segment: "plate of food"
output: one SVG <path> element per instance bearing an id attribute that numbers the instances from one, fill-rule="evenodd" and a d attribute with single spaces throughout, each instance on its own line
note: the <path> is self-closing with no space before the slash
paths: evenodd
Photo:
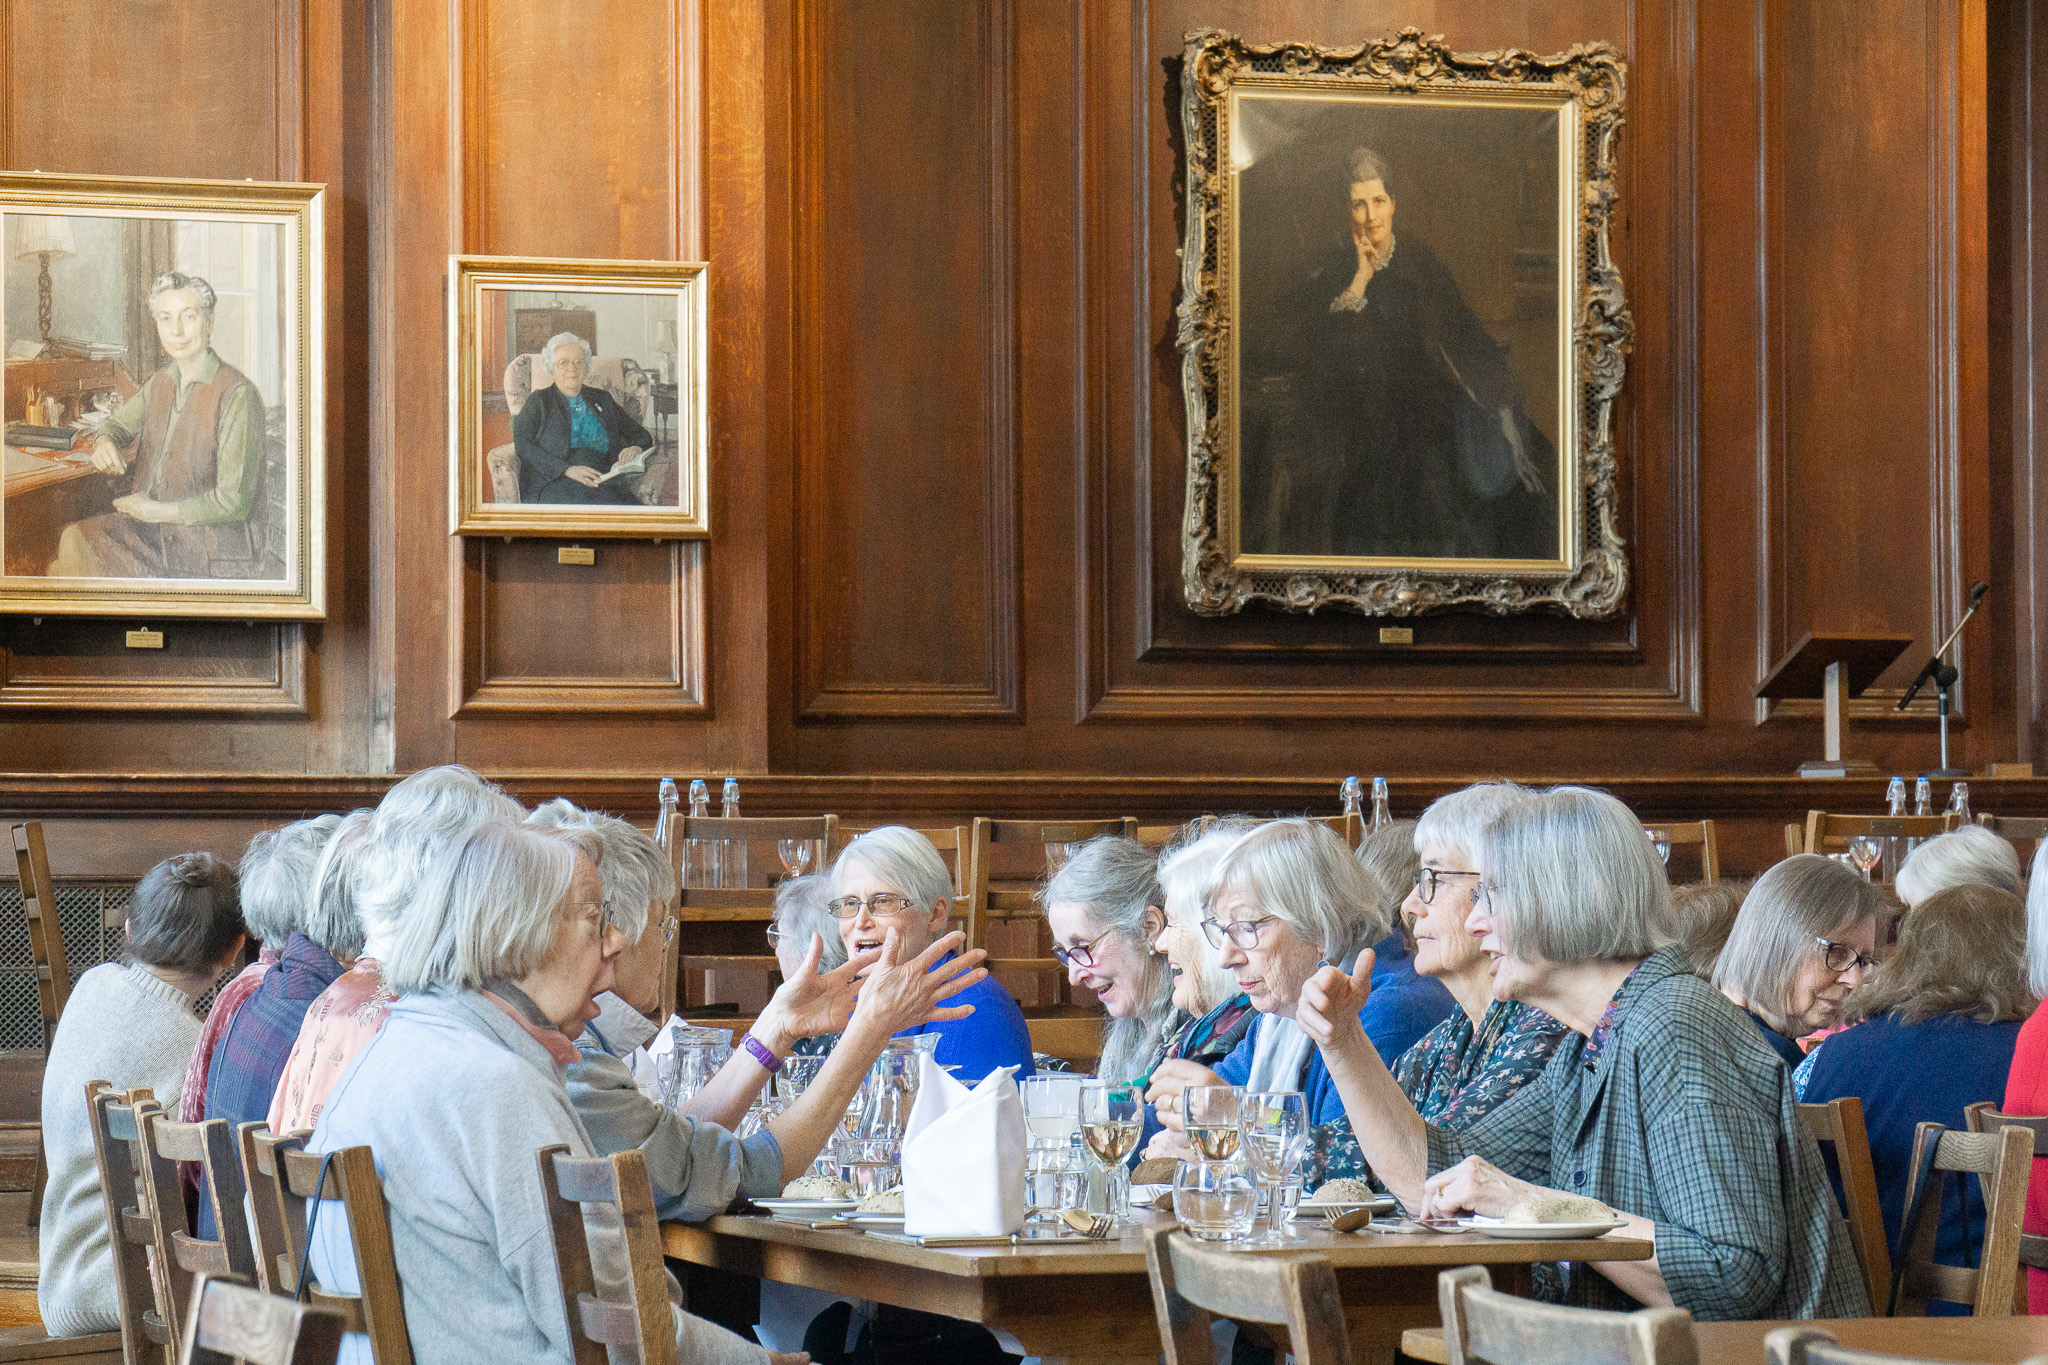
<path id="1" fill-rule="evenodd" d="M 864 1230 L 901 1231 L 904 1223 L 904 1197 L 902 1188 L 898 1187 L 872 1194 L 860 1200 L 854 1208 L 841 1216 L 841 1221 Z"/>
<path id="2" fill-rule="evenodd" d="M 1344 1178 L 1328 1182 L 1300 1201 L 1297 1207 L 1297 1217 L 1334 1218 L 1344 1213 L 1363 1208 L 1370 1209 L 1376 1214 L 1395 1212 L 1398 1202 L 1390 1195 L 1375 1191 L 1363 1180 Z"/>
<path id="3" fill-rule="evenodd" d="M 778 1217 L 791 1218 L 824 1218 L 843 1214 L 856 1208 L 860 1201 L 855 1198 L 852 1186 L 836 1178 L 814 1174 L 801 1177 L 785 1186 L 781 1198 L 755 1198 L 752 1203 Z"/>
<path id="4" fill-rule="evenodd" d="M 1499 1218 L 1476 1216 L 1460 1220 L 1459 1228 L 1496 1238 L 1516 1240 L 1561 1240 L 1599 1237 L 1624 1225 L 1626 1221 L 1598 1200 L 1567 1194 L 1544 1194 L 1521 1200 Z"/>

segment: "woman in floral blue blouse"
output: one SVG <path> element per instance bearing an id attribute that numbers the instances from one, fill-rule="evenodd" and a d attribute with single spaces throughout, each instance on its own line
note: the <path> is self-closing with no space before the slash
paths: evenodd
<path id="1" fill-rule="evenodd" d="M 1423 868 L 1400 910 L 1416 941 L 1414 963 L 1417 973 L 1435 978 L 1449 990 L 1459 1007 L 1402 1055 L 1390 1070 L 1423 1119 L 1448 1129 L 1461 1130 L 1503 1102 L 1543 1070 L 1567 1030 L 1548 1014 L 1519 1001 L 1494 1001 L 1489 961 L 1466 926 L 1478 882 L 1476 853 L 1484 830 L 1499 814 L 1529 794 L 1522 786 L 1506 782 L 1478 784 L 1441 797 L 1424 812 L 1413 833 Z M 1309 1174 L 1312 1185 L 1340 1177 L 1364 1178 L 1369 1172 L 1347 1117 L 1316 1127 Z"/>

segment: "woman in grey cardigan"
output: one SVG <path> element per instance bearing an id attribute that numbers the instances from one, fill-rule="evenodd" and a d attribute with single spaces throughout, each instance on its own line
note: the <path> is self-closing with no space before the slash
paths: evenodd
<path id="1" fill-rule="evenodd" d="M 1299 1021 L 1321 1048 L 1368 1162 L 1404 1204 L 1425 1216 L 1467 1212 L 1498 1217 L 1529 1195 L 1560 1191 L 1600 1199 L 1626 1220 L 1617 1236 L 1653 1241 L 1653 1259 L 1569 1265 L 1562 1294 L 1566 1303 L 1605 1308 L 1676 1304 L 1703 1320 L 1866 1316 L 1868 1296 L 1815 1143 L 1802 1127 L 1787 1070 L 1740 1009 L 1689 971 L 1682 948 L 1670 946 L 1669 885 L 1636 820 L 1618 800 L 1584 788 L 1560 787 L 1517 804 L 1499 816 L 1482 837 L 1480 894 L 1466 923 L 1492 960 L 1495 999 L 1518 999 L 1542 1009 L 1572 1029 L 1540 1076 L 1476 1123 L 1455 1133 L 1421 1120 L 1355 1022 L 1371 983 L 1369 954 L 1351 975 L 1326 967 L 1303 988 Z"/>
<path id="2" fill-rule="evenodd" d="M 414 1356 L 419 1365 L 567 1365 L 574 1358 L 534 1156 L 540 1147 L 562 1142 L 577 1156 L 594 1155 L 593 1144 L 564 1087 L 564 1070 L 579 1059 L 571 1041 L 597 1013 L 592 999 L 610 989 L 624 937 L 608 920 L 593 833 L 490 822 L 441 846 L 387 952 L 385 981 L 398 996 L 386 1024 L 337 1081 L 307 1150 L 370 1145 L 383 1185 Z M 958 1011 L 937 1003 L 984 976 L 974 952 L 926 972 L 959 937 L 954 934 L 911 962 L 895 963 L 893 938 L 872 964 L 844 1039 L 781 1131 L 785 1178 L 794 1178 L 821 1149 L 871 1062 L 896 1029 Z M 678 1352 L 693 1365 L 753 1365 L 772 1359 L 762 1348 L 676 1309 Z M 357 1288 L 346 1220 L 330 1205 L 311 1236 L 311 1267 L 321 1281 L 348 1292 Z M 344 1341 L 343 1359 L 369 1365 L 368 1339 L 353 1334 Z"/>

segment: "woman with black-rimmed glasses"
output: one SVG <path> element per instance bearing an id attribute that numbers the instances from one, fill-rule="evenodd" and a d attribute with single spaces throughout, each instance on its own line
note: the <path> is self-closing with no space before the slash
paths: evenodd
<path id="1" fill-rule="evenodd" d="M 1758 878 L 1746 897 L 1713 972 L 1713 986 L 1748 1012 L 1766 1043 L 1792 1068 L 1805 1059 L 1797 1040 L 1840 1025 L 1843 1002 L 1875 959 L 1881 901 L 1876 890 L 1851 869 L 1819 854 L 1798 854 L 1780 861 Z"/>

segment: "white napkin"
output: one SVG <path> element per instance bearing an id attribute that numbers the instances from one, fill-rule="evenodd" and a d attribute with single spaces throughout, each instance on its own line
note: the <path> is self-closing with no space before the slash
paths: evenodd
<path id="1" fill-rule="evenodd" d="M 984 1077 L 971 1091 L 950 1076 L 927 1054 L 921 1058 L 919 1087 L 901 1146 L 906 1234 L 914 1236 L 1007 1236 L 1022 1228 L 1028 1215 L 1024 1178 L 1027 1143 L 1024 1115 L 1013 1067 L 998 1068 Z"/>

